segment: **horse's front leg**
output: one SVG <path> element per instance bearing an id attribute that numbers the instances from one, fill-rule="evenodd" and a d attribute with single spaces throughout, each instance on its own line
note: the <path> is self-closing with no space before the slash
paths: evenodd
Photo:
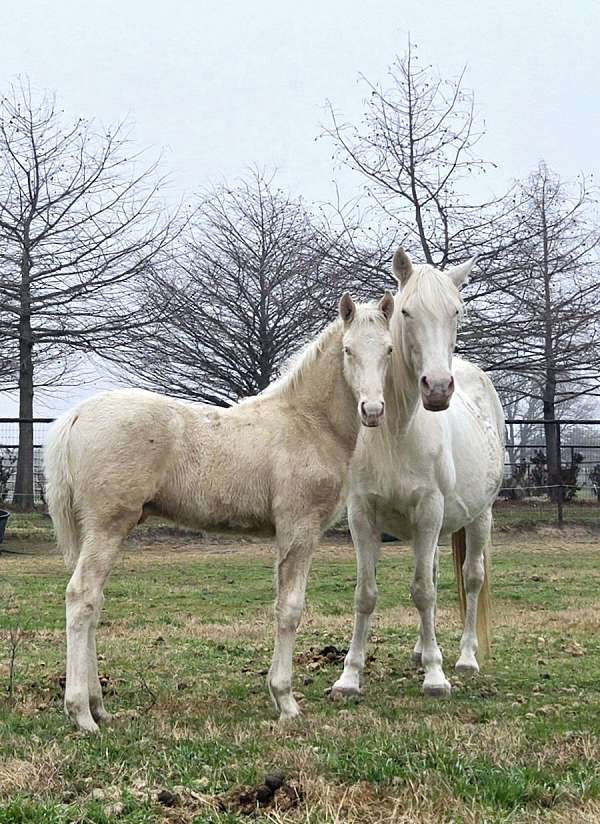
<path id="1" fill-rule="evenodd" d="M 342 676 L 333 684 L 330 697 L 360 695 L 360 683 L 365 664 L 366 650 L 372 615 L 377 603 L 378 591 L 376 580 L 376 569 L 380 551 L 381 537 L 373 508 L 364 501 L 354 501 L 349 505 L 348 516 L 350 529 L 357 557 L 357 583 L 355 591 L 355 614 L 354 629 L 350 648 L 345 658 Z"/>
<path id="2" fill-rule="evenodd" d="M 416 667 L 421 667 L 422 663 L 422 628 L 419 620 L 417 639 L 412 652 L 411 657 L 412 662 Z M 434 586 L 436 593 L 436 602 L 437 600 L 437 593 L 439 577 L 439 571 L 440 551 L 439 544 L 436 548 L 436 552 L 433 572 L 434 570 Z"/>
<path id="3" fill-rule="evenodd" d="M 317 526 L 310 525 L 305 527 L 287 522 L 277 523 L 277 537 L 279 550 L 276 575 L 277 593 L 275 606 L 276 626 L 276 638 L 272 661 L 268 676 L 268 685 L 272 699 L 280 714 L 281 721 L 293 718 L 301 714 L 300 708 L 293 695 L 292 688 L 292 673 L 293 655 L 297 628 L 300 622 L 304 606 L 306 585 L 313 551 L 319 539 L 319 530 Z"/>
<path id="4" fill-rule="evenodd" d="M 437 643 L 435 627 L 436 599 L 435 571 L 436 567 L 437 545 L 443 517 L 443 498 L 439 495 L 425 497 L 418 505 L 416 513 L 413 546 L 415 558 L 415 569 L 411 592 L 414 603 L 420 615 L 421 662 L 425 670 L 423 691 L 426 695 L 441 697 L 449 695 L 451 691 L 451 685 L 445 677 L 442 666 L 442 655 Z"/>
<path id="5" fill-rule="evenodd" d="M 460 657 L 456 664 L 456 671 L 462 674 L 476 674 L 480 669 L 476 658 L 478 650 L 478 602 L 485 579 L 485 553 L 491 538 L 492 516 L 490 508 L 484 512 L 473 522 L 466 527 L 466 555 L 463 569 L 466 597 L 466 610 L 464 630 L 460 644 Z M 489 628 L 487 624 L 479 628 L 484 631 L 484 642 L 488 639 Z M 484 610 L 484 617 L 487 622 L 488 615 Z"/>

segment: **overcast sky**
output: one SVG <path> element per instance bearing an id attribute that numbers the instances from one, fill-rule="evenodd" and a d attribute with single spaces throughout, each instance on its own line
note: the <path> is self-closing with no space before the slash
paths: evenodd
<path id="1" fill-rule="evenodd" d="M 280 183 L 311 201 L 332 197 L 331 145 L 318 138 L 327 98 L 348 120 L 359 118 L 364 90 L 358 77 L 362 73 L 372 80 L 385 80 L 386 67 L 405 49 L 409 31 L 423 61 L 435 63 L 443 76 L 455 76 L 466 63 L 465 85 L 475 91 L 477 107 L 486 124 L 487 134 L 480 147 L 484 156 L 500 164 L 495 176 L 499 190 L 510 178 L 525 174 L 542 157 L 566 178 L 582 170 L 597 173 L 599 152 L 600 8 L 599 0 L 501 0 L 434 0 L 406 3 L 390 0 L 253 0 L 156 2 L 152 0 L 99 0 L 89 4 L 80 0 L 22 1 L 3 5 L 2 17 L 4 36 L 0 56 L 1 77 L 5 85 L 18 74 L 28 75 L 34 87 L 56 90 L 62 106 L 70 116 L 98 117 L 105 124 L 130 116 L 138 145 L 164 153 L 164 169 L 172 173 L 172 195 L 243 173 L 249 164 L 278 168 Z M 69 391 L 60 398 L 37 404 L 36 413 L 61 411 L 82 393 Z M 0 414 L 14 414 L 15 405 L 0 394 Z"/>

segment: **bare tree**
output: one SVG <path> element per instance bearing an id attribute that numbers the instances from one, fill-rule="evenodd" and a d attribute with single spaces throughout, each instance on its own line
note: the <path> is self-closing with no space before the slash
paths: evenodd
<path id="1" fill-rule="evenodd" d="M 488 338 L 491 343 L 485 349 L 485 367 L 495 373 L 511 375 L 527 387 L 532 402 L 540 406 L 544 421 L 550 483 L 560 485 L 560 448 L 558 427 L 552 423 L 561 407 L 566 408 L 582 396 L 598 396 L 600 389 L 599 265 L 600 231 L 594 218 L 595 200 L 582 176 L 575 185 L 566 184 L 542 162 L 529 178 L 519 184 L 518 241 L 504 254 L 507 276 L 499 279 L 494 303 L 487 306 Z"/>
<path id="2" fill-rule="evenodd" d="M 304 204 L 276 188 L 272 177 L 255 171 L 233 186 L 222 185 L 205 192 L 185 244 L 168 272 L 153 272 L 147 277 L 145 299 L 152 311 L 155 306 L 168 305 L 168 310 L 145 338 L 114 352 L 112 357 L 141 385 L 181 397 L 226 406 L 240 398 L 254 394 L 265 388 L 276 376 L 284 360 L 325 321 L 336 299 L 325 282 L 331 275 L 320 268 L 322 256 L 316 232 Z"/>
<path id="3" fill-rule="evenodd" d="M 25 510 L 33 507 L 33 401 L 35 388 L 61 381 L 76 354 L 100 352 L 113 346 L 115 335 L 140 324 L 139 307 L 133 296 L 137 276 L 158 264 L 176 229 L 173 221 L 164 215 L 158 195 L 162 182 L 156 178 L 156 164 L 142 165 L 141 157 L 129 154 L 130 146 L 123 124 L 108 130 L 81 119 L 69 123 L 52 96 L 45 94 L 36 98 L 26 81 L 16 83 L 0 101 L 0 337 L 13 346 L 12 361 L 17 365 L 13 386 L 18 386 L 20 426 L 15 502 Z"/>
<path id="4" fill-rule="evenodd" d="M 365 79 L 369 95 L 365 102 L 365 111 L 359 126 L 342 122 L 331 106 L 331 125 L 324 131 L 333 141 L 339 162 L 363 176 L 366 196 L 374 208 L 376 221 L 386 236 L 393 233 L 394 241 L 416 251 L 421 261 L 442 267 L 465 254 L 465 247 L 482 223 L 487 225 L 487 216 L 482 213 L 481 204 L 470 203 L 465 196 L 475 173 L 485 170 L 489 164 L 478 156 L 476 149 L 483 132 L 475 117 L 473 95 L 463 88 L 463 74 L 455 80 L 443 80 L 431 66 L 420 65 L 416 45 L 409 43 L 406 54 L 396 59 L 389 71 L 389 83 L 386 89 Z"/>

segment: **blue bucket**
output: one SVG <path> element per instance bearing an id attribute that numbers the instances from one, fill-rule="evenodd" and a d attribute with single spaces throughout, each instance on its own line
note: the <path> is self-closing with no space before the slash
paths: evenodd
<path id="1" fill-rule="evenodd" d="M 10 515 L 9 511 L 4 510 L 0 510 L 0 543 L 2 543 L 4 538 L 5 530 L 8 519 Z"/>

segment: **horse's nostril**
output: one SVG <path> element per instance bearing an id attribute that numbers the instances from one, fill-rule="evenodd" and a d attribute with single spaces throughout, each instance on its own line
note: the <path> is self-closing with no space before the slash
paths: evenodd
<path id="1" fill-rule="evenodd" d="M 422 383 L 425 389 L 429 389 L 429 383 L 426 376 L 423 376 L 421 380 Z"/>
<path id="2" fill-rule="evenodd" d="M 365 403 L 366 402 L 362 401 L 360 406 L 361 412 L 363 416 L 365 416 L 367 415 Z"/>

